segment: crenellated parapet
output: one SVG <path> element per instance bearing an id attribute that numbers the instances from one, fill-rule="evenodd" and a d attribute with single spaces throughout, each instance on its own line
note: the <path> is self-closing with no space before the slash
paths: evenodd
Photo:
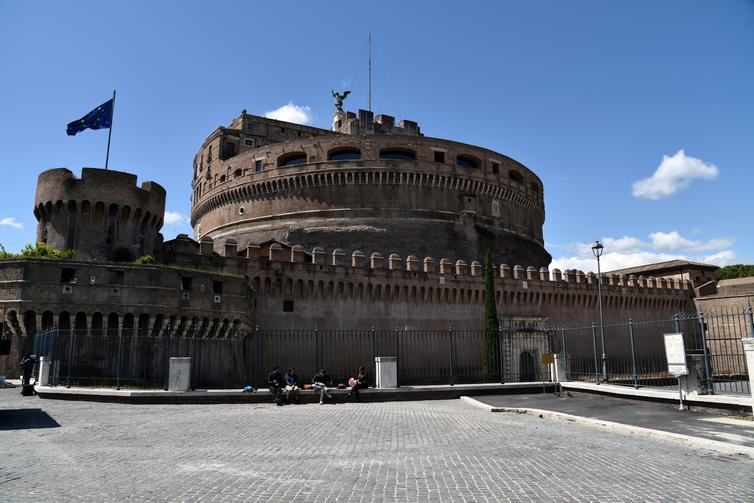
<path id="1" fill-rule="evenodd" d="M 37 241 L 46 243 L 56 248 L 76 248 L 78 258 L 96 260 L 132 260 L 142 255 L 151 255 L 161 241 L 159 231 L 163 223 L 166 192 L 164 188 L 155 182 L 147 181 L 137 187 L 137 177 L 133 174 L 116 171 L 83 167 L 80 179 L 65 167 L 43 172 L 39 175 L 35 201 L 34 214 L 38 221 L 37 232 Z"/>

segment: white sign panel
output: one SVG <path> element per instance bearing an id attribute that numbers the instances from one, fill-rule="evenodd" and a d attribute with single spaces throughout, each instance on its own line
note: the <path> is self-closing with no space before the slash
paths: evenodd
<path id="1" fill-rule="evenodd" d="M 664 334 L 664 340 L 666 356 L 668 367 L 668 372 L 672 375 L 676 376 L 688 374 L 683 337 L 683 333 L 671 333 L 669 334 Z"/>

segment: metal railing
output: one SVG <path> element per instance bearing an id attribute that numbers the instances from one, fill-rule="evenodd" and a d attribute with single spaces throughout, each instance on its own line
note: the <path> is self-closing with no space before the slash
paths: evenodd
<path id="1" fill-rule="evenodd" d="M 677 384 L 677 379 L 667 372 L 663 335 L 669 333 L 682 333 L 689 362 L 693 358 L 703 361 L 703 372 L 700 378 L 708 393 L 749 393 L 748 369 L 741 338 L 751 337 L 754 330 L 751 307 L 740 311 L 728 311 L 675 315 L 672 319 L 636 322 L 630 319 L 623 323 L 604 324 L 605 344 L 603 348 L 599 335 L 599 326 L 596 322 L 587 327 L 561 328 L 561 351 L 567 355 L 566 364 L 569 379 L 636 386 L 669 386 Z"/>
<path id="2" fill-rule="evenodd" d="M 167 386 L 169 357 L 192 357 L 192 388 L 236 388 L 251 384 L 257 387 L 265 385 L 267 372 L 274 366 L 293 367 L 303 379 L 313 376 L 319 368 L 325 368 L 336 382 L 346 382 L 363 364 L 375 374 L 375 356 L 398 356 L 398 385 L 416 385 L 497 382 L 550 381 L 549 367 L 542 363 L 542 354 L 554 352 L 553 330 L 544 328 L 500 328 L 494 335 L 494 369 L 484 369 L 485 334 L 484 330 L 421 330 L 397 329 L 332 330 L 315 327 L 307 330 L 272 330 L 259 328 L 239 333 L 234 338 L 210 338 L 172 334 L 170 329 L 159 337 L 130 329 L 88 330 L 52 328 L 36 333 L 34 340 L 34 351 L 38 356 L 51 356 L 58 383 L 65 385 L 160 388 Z"/>

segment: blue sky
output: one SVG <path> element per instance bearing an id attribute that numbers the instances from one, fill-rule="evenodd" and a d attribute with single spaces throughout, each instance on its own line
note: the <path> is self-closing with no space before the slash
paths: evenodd
<path id="1" fill-rule="evenodd" d="M 371 28 L 375 49 L 373 110 L 419 121 L 424 134 L 480 145 L 511 156 L 535 171 L 543 179 L 547 219 L 543 233 L 555 267 L 595 268 L 587 245 L 596 239 L 605 240 L 605 269 L 680 257 L 722 264 L 754 261 L 754 225 L 751 220 L 754 141 L 754 1 L 641 1 L 359 2 L 334 4 L 321 2 L 14 2 L 0 0 L 0 110 L 3 189 L 0 199 L 0 243 L 13 252 L 35 239 L 33 206 L 36 178 L 44 169 L 65 166 L 79 174 L 81 166 L 103 166 L 107 131 L 85 131 L 72 138 L 65 135 L 65 125 L 108 99 L 117 90 L 110 168 L 137 173 L 140 180 L 155 180 L 168 189 L 165 239 L 191 231 L 185 217 L 189 214 L 192 159 L 205 136 L 218 125 L 226 125 L 243 109 L 259 115 L 292 104 L 278 113 L 298 111 L 298 120 L 328 128 L 333 109 L 330 88 L 352 87 L 347 109 L 366 108 L 366 35 Z"/>

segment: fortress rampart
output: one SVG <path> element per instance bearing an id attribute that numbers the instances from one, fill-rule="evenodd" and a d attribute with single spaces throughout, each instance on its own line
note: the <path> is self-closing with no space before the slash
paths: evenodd
<path id="1" fill-rule="evenodd" d="M 162 241 L 158 231 L 162 228 L 166 191 L 156 182 L 143 182 L 140 188 L 136 185 L 137 177 L 129 173 L 91 168 L 83 168 L 81 178 L 76 178 L 72 172 L 64 167 L 43 172 L 39 176 L 35 200 L 34 214 L 38 221 L 37 230 L 37 240 L 58 249 L 69 248 L 76 249 L 78 258 L 86 260 L 132 260 L 142 255 L 152 254 Z"/>
<path id="2" fill-rule="evenodd" d="M 413 251 L 436 255 L 444 254 L 452 258 L 481 258 L 488 248 L 496 261 L 533 263 L 537 267 L 549 265 L 550 257 L 543 247 L 542 226 L 545 218 L 542 183 L 536 175 L 518 162 L 492 151 L 455 142 L 418 136 L 371 134 L 315 137 L 252 149 L 229 159 L 216 161 L 195 179 L 192 214 L 196 237 L 211 236 L 221 246 L 225 239 L 232 238 L 242 247 L 271 240 L 314 246 L 340 247 L 349 252 L 358 249 L 392 249 L 404 255 Z"/>

